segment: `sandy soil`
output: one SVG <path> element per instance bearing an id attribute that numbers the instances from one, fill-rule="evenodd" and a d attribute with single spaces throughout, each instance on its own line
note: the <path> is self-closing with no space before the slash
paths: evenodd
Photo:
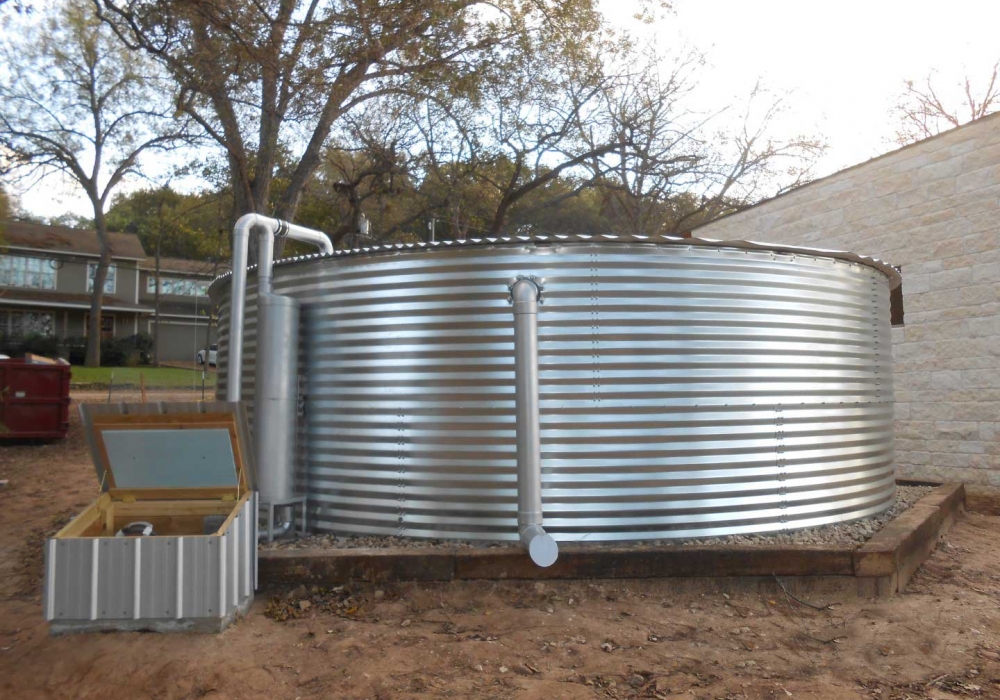
<path id="1" fill-rule="evenodd" d="M 515 698 L 556 700 L 566 698 L 859 698 L 882 700 L 913 698 L 1000 698 L 1000 518 L 970 514 L 956 524 L 904 594 L 889 600 L 854 600 L 817 611 L 786 598 L 725 590 L 683 591 L 670 581 L 412 584 L 297 593 L 289 600 L 286 591 L 260 591 L 249 616 L 221 635 L 100 634 L 50 638 L 40 609 L 41 545 L 45 535 L 96 496 L 97 484 L 75 416 L 69 439 L 62 443 L 0 447 L 0 479 L 10 479 L 0 494 L 0 698 L 154 698 L 158 699 L 235 698 Z"/>

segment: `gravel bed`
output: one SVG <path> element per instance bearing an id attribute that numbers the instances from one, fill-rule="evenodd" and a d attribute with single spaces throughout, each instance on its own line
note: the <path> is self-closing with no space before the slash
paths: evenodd
<path id="1" fill-rule="evenodd" d="M 674 539 L 647 541 L 646 544 L 672 545 L 716 545 L 720 544 L 757 545 L 787 544 L 792 545 L 859 545 L 864 543 L 889 522 L 933 489 L 928 486 L 897 486 L 896 498 L 892 507 L 877 515 L 849 522 L 785 532 L 722 536 L 693 539 Z M 417 539 L 393 536 L 313 534 L 303 537 L 287 538 L 260 545 L 261 550 L 322 548 L 327 549 L 393 548 L 425 549 L 438 548 L 508 548 L 521 546 L 515 542 L 460 541 L 433 539 Z"/>

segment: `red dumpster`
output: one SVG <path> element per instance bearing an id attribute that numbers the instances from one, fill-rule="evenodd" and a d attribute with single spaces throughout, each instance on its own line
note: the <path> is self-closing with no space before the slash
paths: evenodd
<path id="1" fill-rule="evenodd" d="M 69 423 L 70 383 L 71 366 L 64 364 L 46 364 L 29 362 L 22 359 L 0 359 L 0 439 L 42 438 L 47 439 L 66 437 Z"/>

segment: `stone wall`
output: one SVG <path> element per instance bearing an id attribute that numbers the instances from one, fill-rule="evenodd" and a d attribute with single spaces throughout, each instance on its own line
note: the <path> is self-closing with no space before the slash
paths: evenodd
<path id="1" fill-rule="evenodd" d="M 1000 113 L 869 161 L 695 230 L 694 236 L 721 239 L 744 239 L 844 250 L 873 256 L 902 267 L 906 327 L 893 329 L 896 409 L 896 453 L 900 476 L 1000 485 Z"/>

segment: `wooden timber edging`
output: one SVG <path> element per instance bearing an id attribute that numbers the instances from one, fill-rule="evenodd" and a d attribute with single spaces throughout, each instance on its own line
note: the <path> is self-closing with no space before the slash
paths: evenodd
<path id="1" fill-rule="evenodd" d="M 858 595 L 887 596 L 899 591 L 936 546 L 938 537 L 951 526 L 964 503 L 965 492 L 962 484 L 942 484 L 894 519 L 863 545 L 780 545 L 746 546 L 729 545 L 561 544 L 559 559 L 549 568 L 537 568 L 521 548 L 436 547 L 328 549 L 324 548 L 263 550 L 259 555 L 260 585 L 333 585 L 353 582 L 376 583 L 416 581 L 599 579 L 725 579 L 731 582 L 744 578 L 753 582 L 781 577 L 785 583 L 833 584 L 851 587 Z"/>

